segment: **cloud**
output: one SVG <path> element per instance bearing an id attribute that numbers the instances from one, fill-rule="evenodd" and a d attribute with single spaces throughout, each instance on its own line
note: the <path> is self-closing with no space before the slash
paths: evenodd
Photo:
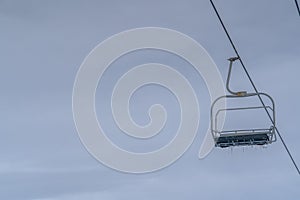
<path id="1" fill-rule="evenodd" d="M 213 199 L 218 198 L 245 199 L 277 199 L 288 198 L 293 199 L 300 194 L 298 190 L 299 178 L 280 142 L 275 143 L 266 149 L 256 148 L 238 148 L 233 150 L 215 149 L 206 159 L 199 161 L 197 157 L 204 131 L 208 123 L 209 102 L 203 100 L 199 134 L 190 149 L 173 165 L 161 171 L 143 175 L 133 175 L 120 173 L 106 167 L 92 158 L 80 142 L 73 123 L 71 102 L 72 88 L 76 73 L 83 59 L 92 48 L 111 35 L 131 28 L 147 26 L 158 26 L 175 29 L 191 36 L 205 47 L 216 63 L 225 78 L 228 64 L 226 59 L 234 54 L 208 1 L 131 1 L 64 1 L 59 3 L 51 1 L 30 1 L 25 3 L 20 1 L 0 1 L 1 30 L 0 45 L 1 64 L 0 85 L 1 95 L 0 108 L 1 112 L 0 169 L 0 199 L 168 199 Z M 299 107 L 299 58 L 300 46 L 296 43 L 300 31 L 299 20 L 293 2 L 255 1 L 217 1 L 216 3 L 250 72 L 259 89 L 272 94 L 277 104 L 277 113 L 278 125 L 298 164 L 300 164 L 300 153 L 297 130 Z M 176 63 L 194 83 L 201 85 L 197 95 L 203 99 L 207 97 L 201 77 L 196 76 L 191 69 L 173 59 L 169 64 Z M 250 89 L 249 83 L 245 78 L 237 63 L 234 86 Z M 150 60 L 152 55 L 138 61 Z M 136 118 L 142 115 L 137 109 Z M 129 59 L 127 64 L 136 63 Z M 157 143 L 148 146 L 150 150 Z M 123 145 L 130 144 L 120 140 Z"/>

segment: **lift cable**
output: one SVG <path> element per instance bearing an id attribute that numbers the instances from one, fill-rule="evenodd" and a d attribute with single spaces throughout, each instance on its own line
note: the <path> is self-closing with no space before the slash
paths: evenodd
<path id="1" fill-rule="evenodd" d="M 230 36 L 219 14 L 212 0 L 210 0 L 210 2 L 221 24 L 231 44 L 237 56 L 238 57 L 243 69 L 245 72 L 252 86 L 267 114 L 269 118 L 274 126 L 277 133 L 288 154 L 296 169 L 299 175 L 300 175 L 300 171 L 293 157 L 283 139 L 280 132 L 276 126 L 275 127 L 275 123 L 270 114 L 266 106 L 257 89 L 250 75 L 241 58 Z"/>
<path id="2" fill-rule="evenodd" d="M 300 9 L 298 3 L 298 2 L 299 1 L 295 0 L 295 2 L 299 16 L 300 16 Z"/>

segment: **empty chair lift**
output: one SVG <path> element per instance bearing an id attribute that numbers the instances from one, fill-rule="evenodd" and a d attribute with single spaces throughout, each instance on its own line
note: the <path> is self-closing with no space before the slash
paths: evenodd
<path id="1" fill-rule="evenodd" d="M 213 136 L 215 142 L 215 146 L 223 148 L 227 147 L 236 146 L 261 145 L 271 144 L 271 143 L 276 141 L 275 128 L 275 107 L 274 100 L 268 94 L 264 93 L 248 93 L 245 91 L 234 92 L 229 88 L 229 84 L 233 62 L 238 59 L 237 57 L 229 59 L 230 63 L 228 73 L 226 84 L 226 87 L 230 95 L 222 96 L 218 98 L 212 103 L 211 110 L 211 132 Z M 246 129 L 226 130 L 218 130 L 218 117 L 221 112 L 234 111 L 241 110 L 245 110 L 245 112 L 248 110 L 266 109 L 262 106 L 237 107 L 220 109 L 215 111 L 216 103 L 222 99 L 245 98 L 257 97 L 258 95 L 263 96 L 269 99 L 272 105 L 266 105 L 266 108 L 270 110 L 271 115 L 273 123 L 268 127 L 263 129 L 259 128 Z"/>

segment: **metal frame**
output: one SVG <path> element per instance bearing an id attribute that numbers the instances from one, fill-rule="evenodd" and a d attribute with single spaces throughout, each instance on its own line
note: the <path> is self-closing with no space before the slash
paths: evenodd
<path id="1" fill-rule="evenodd" d="M 269 144 L 276 141 L 275 126 L 275 103 L 271 96 L 265 93 L 248 93 L 245 91 L 240 91 L 236 92 L 231 90 L 229 86 L 230 78 L 232 69 L 232 65 L 234 61 L 240 59 L 237 57 L 228 59 L 230 62 L 226 84 L 227 91 L 232 95 L 225 95 L 218 98 L 212 103 L 210 114 L 211 116 L 211 132 L 213 137 L 215 141 L 215 146 L 222 147 L 234 146 L 249 145 L 256 145 Z M 224 98 L 226 99 L 239 98 L 245 98 L 249 97 L 260 96 L 258 95 L 267 97 L 272 104 L 265 107 L 270 110 L 272 115 L 272 119 L 274 123 L 269 128 L 263 129 L 256 129 L 234 130 L 226 131 L 222 130 L 218 130 L 217 126 L 218 120 L 218 116 L 221 112 L 241 110 L 246 110 L 263 109 L 265 108 L 262 106 L 237 107 L 231 108 L 218 109 L 214 115 L 214 107 L 218 101 Z M 221 136 L 228 139 L 227 143 L 223 143 L 219 141 Z M 259 141 L 259 139 L 255 140 L 255 136 L 257 138 L 262 137 L 260 138 L 268 137 L 263 141 Z M 253 135 L 253 141 L 250 140 Z"/>

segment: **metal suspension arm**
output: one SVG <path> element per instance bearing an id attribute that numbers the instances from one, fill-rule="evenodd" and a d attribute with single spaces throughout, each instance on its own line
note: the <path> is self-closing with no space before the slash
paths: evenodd
<path id="1" fill-rule="evenodd" d="M 245 91 L 240 91 L 236 92 L 232 91 L 229 87 L 229 85 L 231 74 L 233 62 L 239 59 L 239 57 L 234 57 L 227 59 L 230 61 L 228 73 L 226 84 L 226 88 L 229 93 L 233 95 L 240 96 L 246 96 L 247 94 L 247 92 Z"/>

